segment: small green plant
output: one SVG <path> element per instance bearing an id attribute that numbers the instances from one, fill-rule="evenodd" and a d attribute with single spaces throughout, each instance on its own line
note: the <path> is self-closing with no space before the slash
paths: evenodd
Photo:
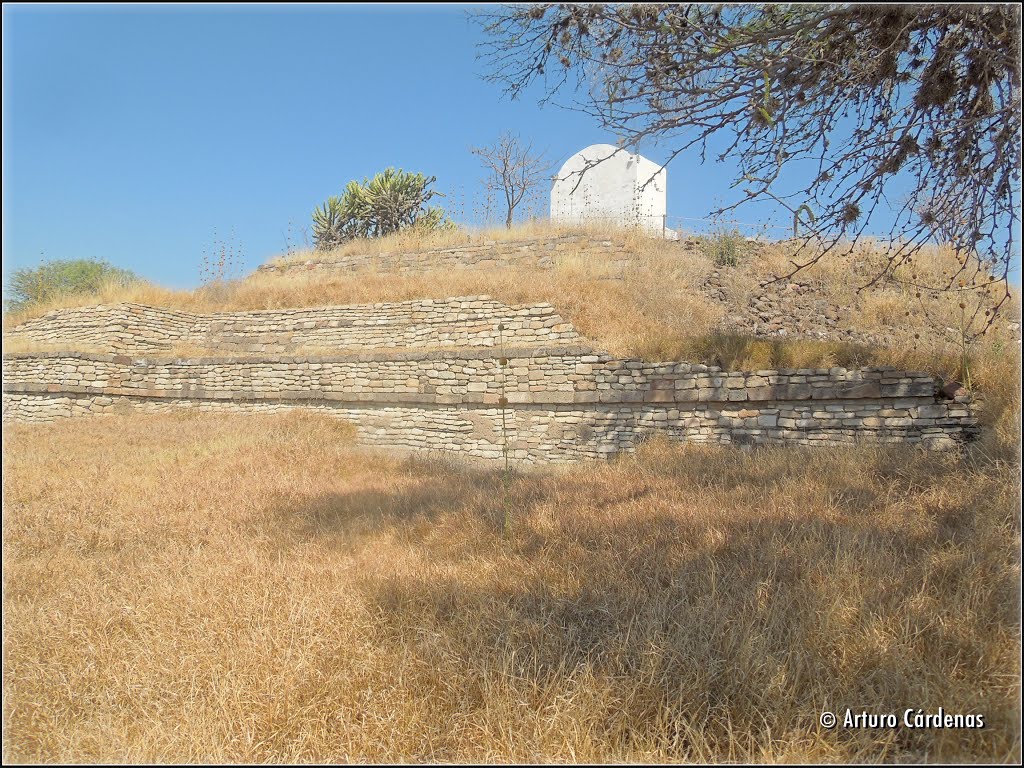
<path id="1" fill-rule="evenodd" d="M 749 250 L 748 240 L 735 225 L 728 226 L 716 220 L 713 226 L 713 233 L 701 238 L 702 249 L 713 261 L 716 267 L 736 267 Z"/>
<path id="2" fill-rule="evenodd" d="M 341 196 L 332 196 L 313 212 L 313 239 L 316 250 L 329 250 L 355 238 L 369 238 L 386 236 L 410 228 L 422 229 L 427 231 L 454 228 L 454 223 L 447 218 L 443 209 L 426 206 L 427 202 L 439 193 L 429 188 L 437 178 L 387 167 L 384 172 L 362 182 L 350 181 Z"/>
<path id="3" fill-rule="evenodd" d="M 7 290 L 9 298 L 6 302 L 8 309 L 13 311 L 25 309 L 33 305 L 46 303 L 62 296 L 96 294 L 104 287 L 113 284 L 125 285 L 138 281 L 138 277 L 129 270 L 116 267 L 103 260 L 86 259 L 41 261 L 37 268 L 24 268 L 16 270 L 12 273 Z"/>

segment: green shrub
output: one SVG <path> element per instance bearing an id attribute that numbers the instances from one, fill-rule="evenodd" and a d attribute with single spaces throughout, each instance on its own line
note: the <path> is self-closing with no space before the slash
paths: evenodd
<path id="1" fill-rule="evenodd" d="M 328 250 L 354 238 L 368 238 L 386 236 L 412 227 L 430 230 L 454 227 L 441 208 L 427 207 L 426 203 L 438 193 L 429 188 L 436 178 L 417 173 L 408 173 L 399 169 L 390 168 L 362 182 L 350 181 L 341 196 L 332 196 L 313 212 L 313 230 L 314 244 L 317 250 Z"/>
<path id="2" fill-rule="evenodd" d="M 20 310 L 39 303 L 45 303 L 65 295 L 85 295 L 97 293 L 104 287 L 113 283 L 124 285 L 140 280 L 131 270 L 116 267 L 102 260 L 84 259 L 69 260 L 55 260 L 43 263 L 37 268 L 24 268 L 16 270 L 11 275 L 7 289 L 8 296 L 7 309 Z"/>
<path id="3" fill-rule="evenodd" d="M 727 229 L 723 228 L 711 235 L 701 238 L 701 246 L 705 253 L 712 258 L 715 265 L 719 267 L 732 267 L 737 266 L 742 258 L 747 255 L 750 247 L 748 240 L 737 228 Z"/>

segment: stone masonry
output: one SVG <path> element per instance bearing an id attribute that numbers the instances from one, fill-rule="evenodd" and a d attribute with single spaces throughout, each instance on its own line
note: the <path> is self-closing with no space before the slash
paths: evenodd
<path id="1" fill-rule="evenodd" d="M 818 445 L 851 444 L 859 441 L 915 443 L 927 448 L 947 449 L 973 436 L 976 427 L 969 403 L 939 399 L 935 382 L 928 374 L 896 371 L 891 368 L 770 370 L 730 374 L 706 365 L 618 360 L 581 346 L 519 347 L 304 356 L 266 355 L 257 358 L 209 357 L 173 360 L 93 353 L 59 352 L 4 355 L 3 421 L 45 421 L 66 416 L 112 412 L 157 412 L 180 408 L 208 411 L 274 412 L 299 408 L 316 410 L 355 424 L 361 442 L 371 445 L 446 450 L 487 458 L 499 458 L 506 443 L 512 457 L 525 462 L 560 462 L 601 457 L 632 449 L 655 432 L 686 442 L 752 445 L 767 444 Z"/>
<path id="2" fill-rule="evenodd" d="M 227 353 L 282 353 L 305 347 L 336 349 L 492 347 L 506 341 L 521 346 L 580 342 L 580 336 L 547 304 L 508 306 L 484 296 L 317 308 L 198 314 L 129 303 L 55 310 L 19 325 L 6 334 L 6 338 L 63 348 L 152 354 L 181 343 Z"/>
<path id="3" fill-rule="evenodd" d="M 834 445 L 865 441 L 910 443 L 941 450 L 973 437 L 977 425 L 966 398 L 943 399 L 932 376 L 887 368 L 771 370 L 738 373 L 686 362 L 653 363 L 612 357 L 592 349 L 548 304 L 508 306 L 484 296 L 336 307 L 201 314 L 124 304 L 57 310 L 11 329 L 5 336 L 57 349 L 3 355 L 3 421 L 38 422 L 69 416 L 114 412 L 157 412 L 182 408 L 203 411 L 273 412 L 298 408 L 322 412 L 355 424 L 360 440 L 369 445 L 452 451 L 485 458 L 498 458 L 506 447 L 514 458 L 526 462 L 562 462 L 628 452 L 656 432 L 680 441 L 727 444 Z M 167 353 L 178 342 L 209 349 L 213 356 L 169 357 Z"/>
<path id="4" fill-rule="evenodd" d="M 603 259 L 612 265 L 622 267 L 633 260 L 625 243 L 613 240 L 598 239 L 585 235 L 564 235 L 553 237 L 506 241 L 489 240 L 444 248 L 376 254 L 354 253 L 341 255 L 335 253 L 317 254 L 316 258 L 280 260 L 262 265 L 256 270 L 259 275 L 293 275 L 312 271 L 345 272 L 376 271 L 403 274 L 414 274 L 436 269 L 486 267 L 518 267 L 551 268 L 559 257 L 569 254 L 581 256 L 588 260 Z"/>

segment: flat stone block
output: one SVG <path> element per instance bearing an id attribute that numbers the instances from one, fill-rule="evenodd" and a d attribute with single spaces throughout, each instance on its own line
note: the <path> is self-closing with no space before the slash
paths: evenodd
<path id="1" fill-rule="evenodd" d="M 644 393 L 644 402 L 674 402 L 675 398 L 675 392 L 668 390 L 652 390 Z"/>
<path id="2" fill-rule="evenodd" d="M 771 386 L 759 386 L 745 389 L 747 400 L 751 401 L 763 401 L 775 399 L 775 388 Z"/>
<path id="3" fill-rule="evenodd" d="M 836 397 L 855 399 L 864 398 L 876 398 L 881 397 L 881 387 L 877 382 L 871 381 L 852 381 L 848 382 L 837 382 L 834 386 L 834 390 Z"/>
<path id="4" fill-rule="evenodd" d="M 809 385 L 803 384 L 785 384 L 776 386 L 776 398 L 780 400 L 803 400 L 811 398 L 812 389 Z"/>
<path id="5" fill-rule="evenodd" d="M 535 396 L 535 402 L 545 402 L 557 404 L 575 403 L 575 393 L 571 391 L 549 391 Z"/>

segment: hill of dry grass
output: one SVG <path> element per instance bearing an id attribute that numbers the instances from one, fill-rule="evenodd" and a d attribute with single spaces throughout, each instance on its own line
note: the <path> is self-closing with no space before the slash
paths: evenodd
<path id="1" fill-rule="evenodd" d="M 338 423 L 314 417 L 207 417 L 179 416 L 77 420 L 5 429 L 4 757 L 14 762 L 652 761 L 1020 761 L 1019 639 L 1020 525 L 1012 450 L 978 446 L 966 457 L 895 448 L 740 451 L 650 444 L 637 457 L 515 476 L 508 489 L 512 533 L 502 535 L 503 482 L 499 472 L 437 459 L 406 459 L 356 450 Z M 817 722 L 821 710 L 884 713 L 937 709 L 984 716 L 985 729 L 824 729 Z"/>
<path id="2" fill-rule="evenodd" d="M 1020 762 L 1020 363 L 1017 339 L 1001 331 L 970 347 L 971 384 L 982 399 L 983 438 L 961 453 L 937 454 L 896 447 L 736 450 L 651 443 L 633 458 L 514 475 L 508 487 L 494 470 L 440 458 L 406 458 L 359 450 L 343 425 L 314 417 L 120 416 L 11 427 L 4 430 L 4 759 L 18 762 L 665 761 Z M 758 338 L 730 331 L 729 313 L 703 286 L 715 270 L 731 301 L 746 307 L 766 275 L 785 266 L 785 247 L 767 247 L 733 267 L 717 266 L 710 252 L 682 260 L 665 244 L 636 240 L 637 264 L 620 275 L 568 256 L 551 271 L 456 269 L 419 275 L 257 276 L 188 293 L 143 286 L 63 303 L 125 300 L 204 311 L 307 306 L 487 293 L 509 303 L 549 301 L 596 345 L 622 355 L 714 361 L 731 368 L 884 363 L 962 376 L 961 350 L 945 334 L 961 313 L 955 296 L 917 297 L 895 282 L 858 295 L 850 276 L 883 256 L 868 246 L 819 266 L 808 277 L 818 295 L 892 343 L 867 346 L 832 340 Z M 817 720 L 821 710 L 883 713 L 939 709 L 985 715 L 985 729 L 823 729 Z M 917 268 L 943 270 L 941 251 Z M 513 512 L 511 534 L 502 534 L 505 507 Z"/>

